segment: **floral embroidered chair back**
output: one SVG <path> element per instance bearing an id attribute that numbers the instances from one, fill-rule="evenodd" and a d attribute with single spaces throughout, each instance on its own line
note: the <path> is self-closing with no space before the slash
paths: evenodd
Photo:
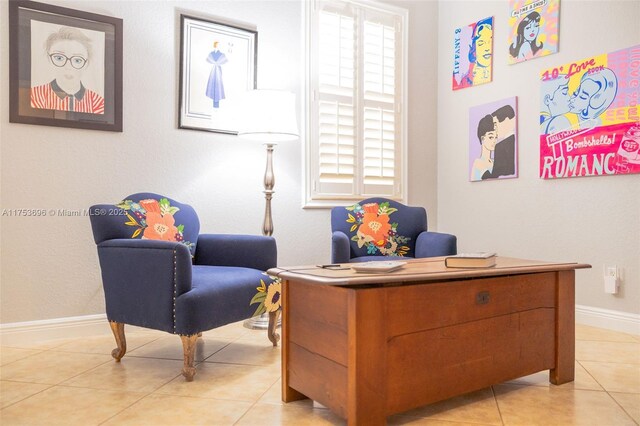
<path id="1" fill-rule="evenodd" d="M 348 207 L 337 207 L 332 209 L 331 218 L 332 232 L 341 231 L 349 237 L 350 241 L 351 258 L 367 256 L 400 256 L 415 257 L 415 246 L 417 236 L 423 231 L 427 231 L 427 218 L 425 209 L 421 207 L 413 207 L 383 198 L 370 198 Z"/>
<path id="2" fill-rule="evenodd" d="M 137 193 L 129 196 L 116 205 L 97 205 L 91 213 L 94 220 L 98 225 L 94 227 L 94 236 L 97 243 L 108 239 L 125 238 L 136 238 L 179 242 L 187 246 L 191 252 L 192 256 L 194 255 L 200 227 L 198 217 L 195 211 L 190 205 L 184 204 L 158 194 L 150 193 Z"/>

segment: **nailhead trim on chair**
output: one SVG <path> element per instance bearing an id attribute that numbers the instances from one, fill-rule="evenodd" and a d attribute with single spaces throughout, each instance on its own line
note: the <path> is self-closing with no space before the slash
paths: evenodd
<path id="1" fill-rule="evenodd" d="M 173 255 L 173 262 L 174 266 L 173 277 L 173 288 L 174 286 L 173 293 L 173 323 L 174 335 L 176 332 L 176 303 L 177 283 L 176 279 L 177 271 L 177 252 L 174 248 Z"/>

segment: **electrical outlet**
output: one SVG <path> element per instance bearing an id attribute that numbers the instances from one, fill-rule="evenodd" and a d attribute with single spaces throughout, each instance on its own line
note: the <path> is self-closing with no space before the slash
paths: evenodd
<path id="1" fill-rule="evenodd" d="M 604 268 L 604 287 L 605 293 L 612 294 L 617 294 L 618 290 L 618 285 L 619 271 L 616 265 L 610 266 L 606 266 L 605 264 Z"/>

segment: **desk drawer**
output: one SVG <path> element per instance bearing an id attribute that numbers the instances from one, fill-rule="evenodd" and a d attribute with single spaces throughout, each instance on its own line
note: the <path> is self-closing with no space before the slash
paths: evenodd
<path id="1" fill-rule="evenodd" d="M 399 286 L 387 289 L 387 337 L 391 337 L 464 323 L 471 321 L 540 308 L 555 308 L 556 272 L 531 274 L 456 281 L 440 283 Z"/>

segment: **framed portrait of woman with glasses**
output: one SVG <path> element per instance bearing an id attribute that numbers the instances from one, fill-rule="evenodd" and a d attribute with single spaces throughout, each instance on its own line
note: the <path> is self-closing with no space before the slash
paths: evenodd
<path id="1" fill-rule="evenodd" d="M 29 1 L 11 0 L 9 4 L 10 10 L 10 122 L 111 131 L 122 131 L 122 19 Z"/>

